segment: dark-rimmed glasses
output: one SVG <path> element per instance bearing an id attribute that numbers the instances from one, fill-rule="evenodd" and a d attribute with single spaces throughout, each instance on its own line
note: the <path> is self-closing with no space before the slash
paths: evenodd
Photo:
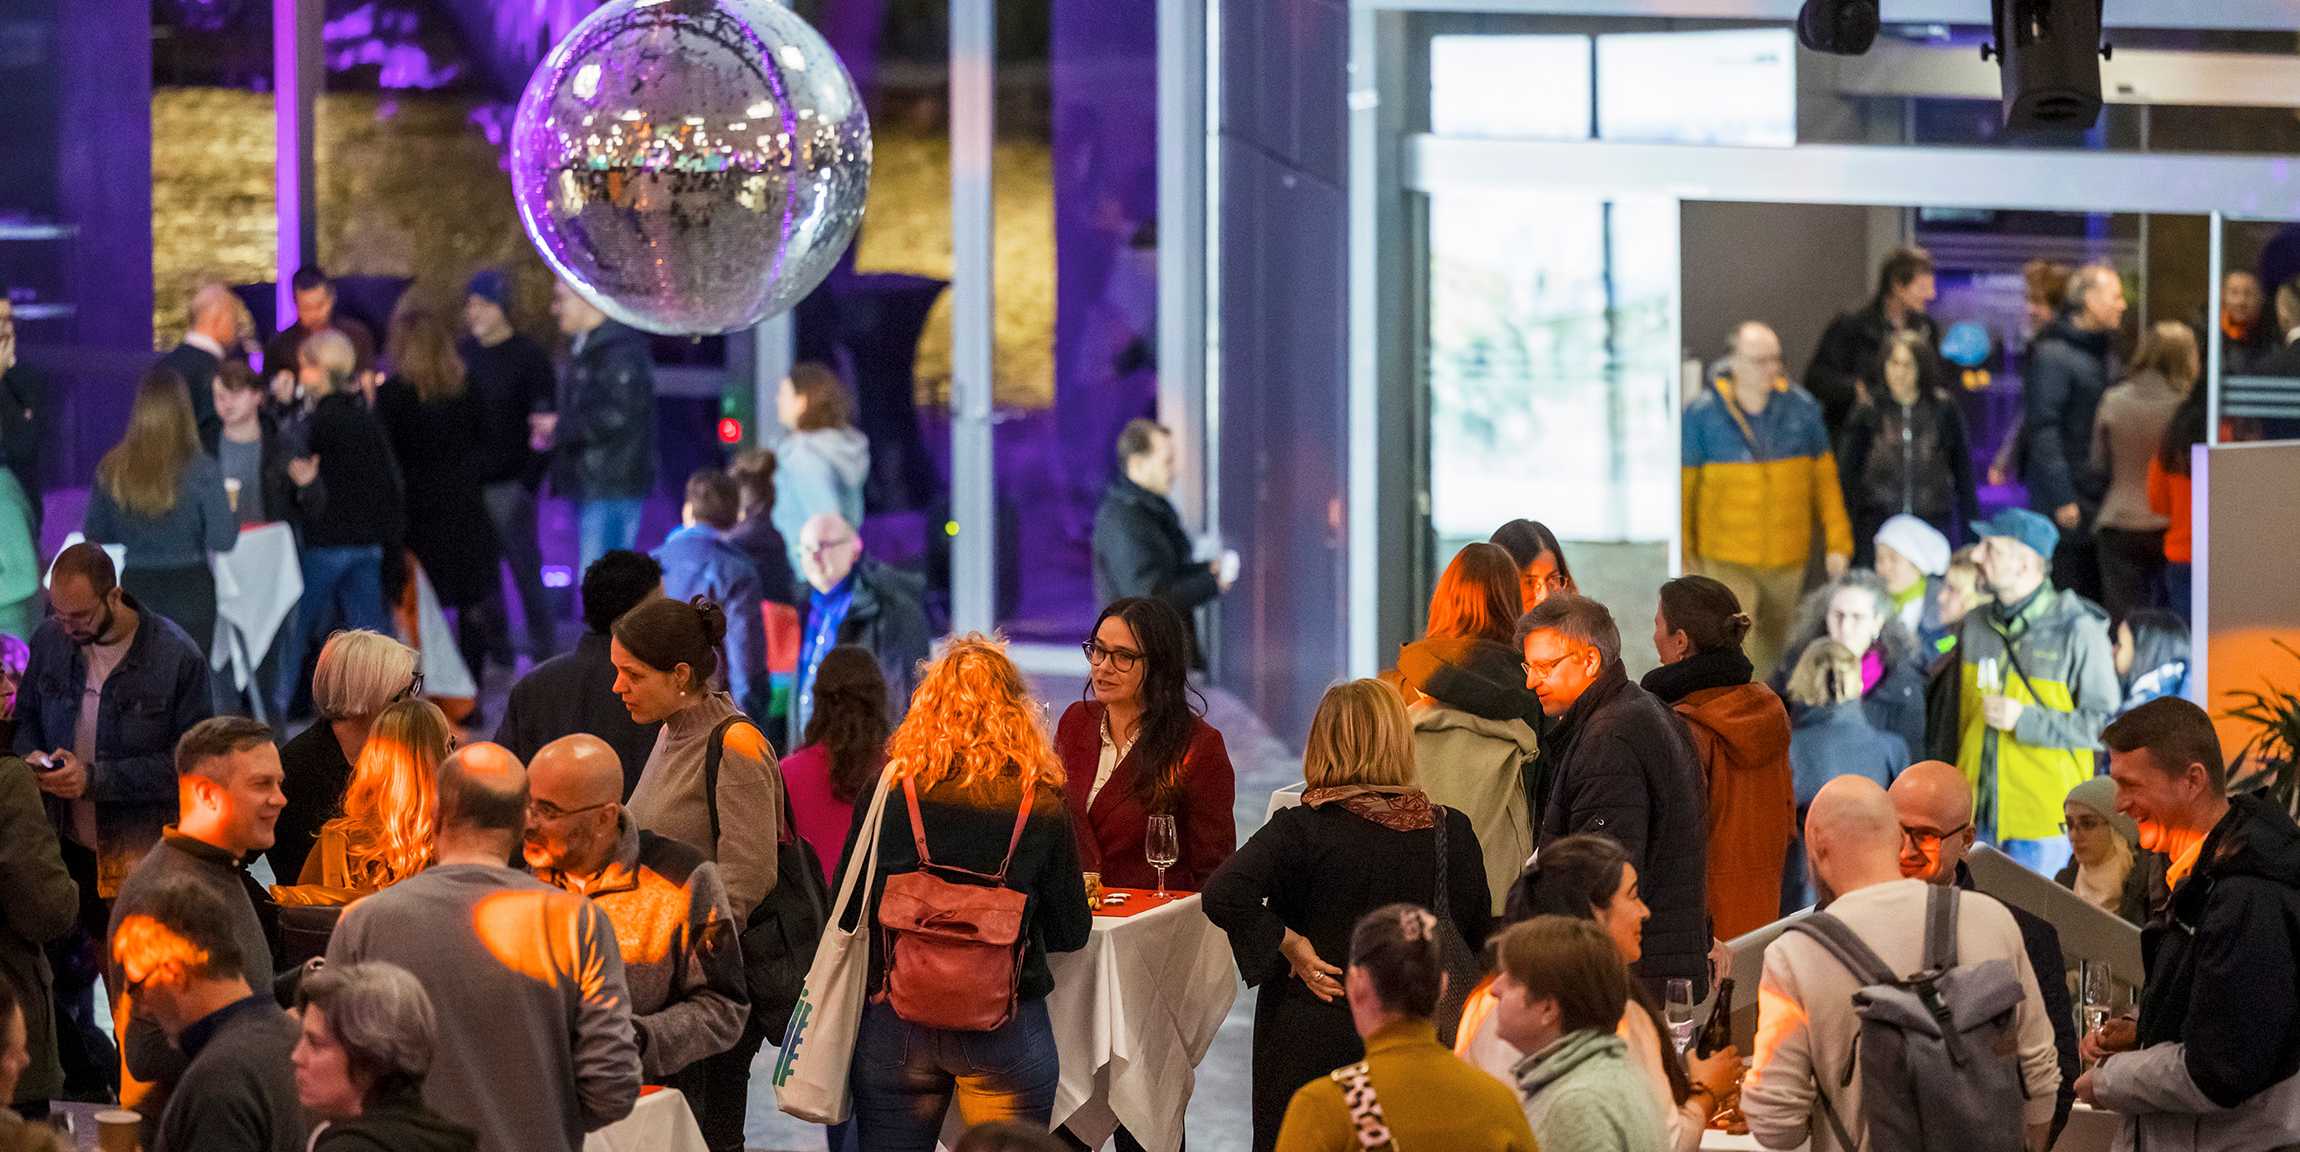
<path id="1" fill-rule="evenodd" d="M 1108 662 L 1116 672 L 1131 673 L 1144 657 L 1140 652 L 1107 646 L 1096 640 L 1087 640 L 1080 647 L 1091 667 L 1099 667 Z"/>

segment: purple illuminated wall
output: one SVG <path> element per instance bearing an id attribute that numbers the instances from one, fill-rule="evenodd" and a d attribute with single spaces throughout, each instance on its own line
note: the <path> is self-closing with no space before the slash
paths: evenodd
<path id="1" fill-rule="evenodd" d="M 1054 0 L 1052 27 L 1053 149 L 1058 296 L 1055 330 L 1056 414 L 1062 445 L 1067 519 L 1075 532 L 1089 526 L 1098 494 L 1112 473 L 1112 444 L 1127 419 L 1154 414 L 1155 400 L 1156 198 L 1156 3 L 1100 0 Z"/>

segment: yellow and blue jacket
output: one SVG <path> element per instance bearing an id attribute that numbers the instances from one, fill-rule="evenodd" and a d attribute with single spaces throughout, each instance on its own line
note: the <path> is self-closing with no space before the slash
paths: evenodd
<path id="1" fill-rule="evenodd" d="M 1682 422 L 1682 506 L 1684 553 L 1689 562 L 1710 561 L 1765 568 L 1804 566 L 1811 553 L 1813 520 L 1820 519 L 1828 554 L 1851 554 L 1853 544 L 1837 470 L 1818 402 L 1805 391 L 1780 378 L 1764 410 L 1751 415 L 1733 401 L 1730 380 L 1720 379 L 1685 410 Z"/>

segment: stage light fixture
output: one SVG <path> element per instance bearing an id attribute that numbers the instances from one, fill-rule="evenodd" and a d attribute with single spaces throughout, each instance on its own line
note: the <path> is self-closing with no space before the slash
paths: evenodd
<path id="1" fill-rule="evenodd" d="M 1805 0 L 1798 17 L 1796 27 L 1800 43 L 1810 50 L 1837 55 L 1860 55 L 1869 51 L 1879 31 L 1881 21 L 1879 0 Z"/>
<path id="2" fill-rule="evenodd" d="M 1991 0 L 1995 41 L 1982 47 L 1983 59 L 1996 59 L 2000 69 L 2005 124 L 2009 128 L 2089 128 L 2096 122 L 2103 103 L 2099 61 L 2111 57 L 2112 49 L 2101 42 L 2103 0 Z"/>

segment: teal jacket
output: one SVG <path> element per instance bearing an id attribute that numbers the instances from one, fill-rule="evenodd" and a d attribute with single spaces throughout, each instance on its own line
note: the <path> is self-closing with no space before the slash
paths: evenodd
<path id="1" fill-rule="evenodd" d="M 1544 1152 L 1648 1152 L 1668 1146 L 1663 1119 L 1656 1114 L 1652 1090 L 1639 1071 L 1628 1064 L 1625 1043 L 1616 1033 L 1585 1030 L 1567 1035 L 1520 1061 L 1515 1071 L 1537 1146 Z"/>

